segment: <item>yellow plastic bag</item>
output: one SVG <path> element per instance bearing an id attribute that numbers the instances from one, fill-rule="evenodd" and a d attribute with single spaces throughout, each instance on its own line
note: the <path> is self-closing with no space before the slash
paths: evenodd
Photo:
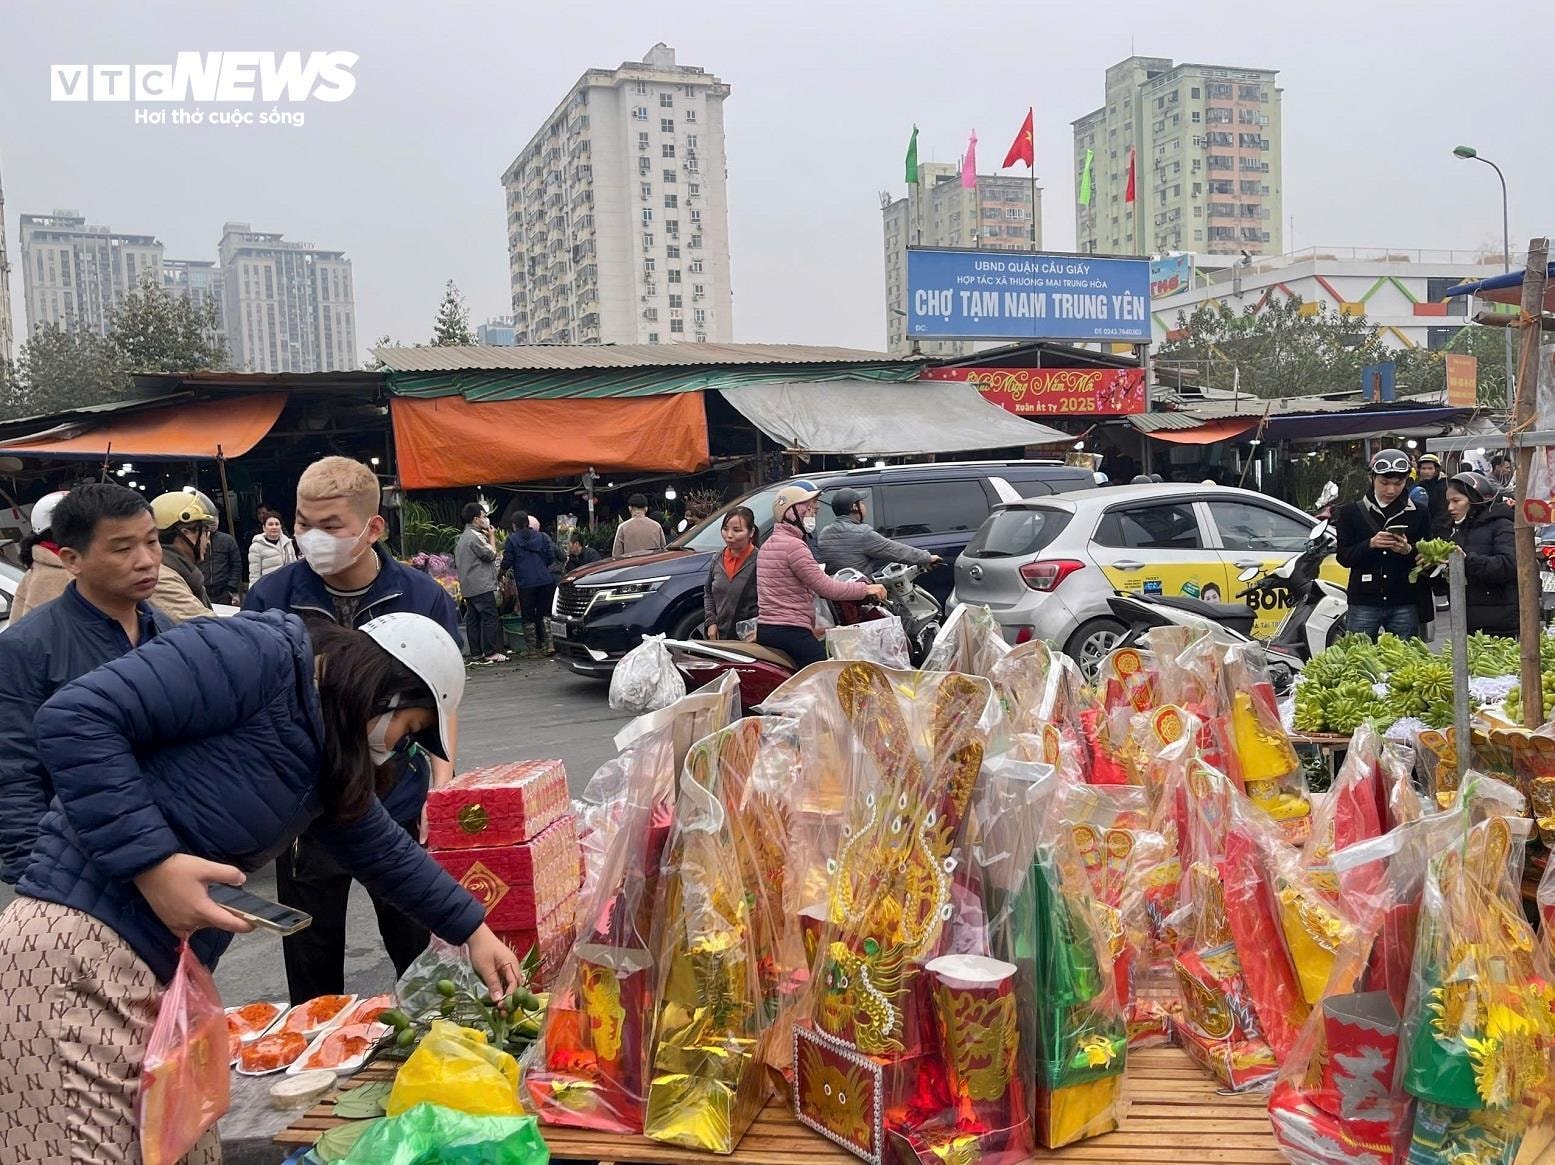
<path id="1" fill-rule="evenodd" d="M 398 1072 L 385 1108 L 387 1115 L 393 1117 L 424 1101 L 476 1115 L 517 1116 L 523 1113 L 517 1097 L 519 1070 L 514 1056 L 488 1045 L 485 1034 L 444 1020 L 434 1020 L 427 1035 Z"/>

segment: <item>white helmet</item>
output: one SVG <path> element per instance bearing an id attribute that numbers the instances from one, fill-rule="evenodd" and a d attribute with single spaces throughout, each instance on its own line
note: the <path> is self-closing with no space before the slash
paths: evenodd
<path id="1" fill-rule="evenodd" d="M 69 491 L 59 490 L 45 495 L 33 505 L 30 515 L 31 528 L 34 535 L 41 535 L 50 529 L 55 508 Z"/>
<path id="2" fill-rule="evenodd" d="M 427 747 L 444 760 L 451 760 L 449 719 L 461 702 L 465 684 L 465 666 L 459 647 L 443 627 L 429 617 L 401 611 L 374 618 L 359 628 L 424 682 L 432 693 L 437 714 L 436 739 L 427 741 Z"/>

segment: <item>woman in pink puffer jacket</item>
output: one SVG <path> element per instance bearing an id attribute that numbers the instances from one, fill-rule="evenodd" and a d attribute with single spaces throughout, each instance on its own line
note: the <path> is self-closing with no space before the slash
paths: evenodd
<path id="1" fill-rule="evenodd" d="M 813 529 L 820 491 L 809 482 L 799 481 L 780 489 L 773 499 L 774 529 L 762 546 L 757 565 L 758 619 L 757 644 L 786 654 L 801 668 L 826 658 L 825 648 L 814 632 L 814 596 L 835 600 L 885 599 L 885 588 L 877 584 L 840 581 L 827 576 L 804 538 Z"/>

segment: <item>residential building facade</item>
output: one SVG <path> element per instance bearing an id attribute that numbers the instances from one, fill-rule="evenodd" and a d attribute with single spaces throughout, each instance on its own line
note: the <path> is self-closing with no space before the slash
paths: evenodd
<path id="1" fill-rule="evenodd" d="M 222 271 L 214 261 L 171 259 L 164 258 L 162 267 L 164 288 L 170 292 L 188 297 L 197 309 L 204 311 L 208 305 L 214 306 L 215 324 L 213 333 L 225 339 L 225 310 Z"/>
<path id="2" fill-rule="evenodd" d="M 483 345 L 510 346 L 515 343 L 515 330 L 511 317 L 495 317 L 475 327 L 476 342 Z"/>
<path id="3" fill-rule="evenodd" d="M 515 340 L 516 344 L 726 342 L 733 340 L 723 105 L 730 87 L 701 68 L 677 64 L 674 50 L 659 43 L 640 61 L 584 74 L 502 175 L 508 213 L 508 245 Z"/>
<path id="4" fill-rule="evenodd" d="M 1283 191 L 1281 153 L 1281 89 L 1275 85 L 1276 70 L 1172 62 L 1167 58 L 1133 56 L 1106 70 L 1105 105 L 1072 123 L 1076 181 L 1076 233 L 1078 250 L 1095 253 L 1146 254 L 1175 250 L 1220 254 L 1278 255 L 1283 247 Z M 1079 203 L 1079 185 L 1088 149 L 1093 157 L 1090 205 Z M 1131 150 L 1135 160 L 1135 200 L 1126 200 Z"/>
<path id="5" fill-rule="evenodd" d="M 914 352 L 935 356 L 959 356 L 990 345 L 972 341 L 913 341 L 906 333 L 907 284 L 907 252 L 909 247 L 947 247 L 1021 251 L 1041 248 L 1041 188 L 1034 189 L 1029 177 L 978 175 L 975 187 L 963 187 L 956 165 L 930 162 L 918 165 L 918 182 L 909 186 L 907 197 L 895 198 L 885 191 L 881 195 L 886 285 L 886 346 L 893 356 Z"/>
<path id="6" fill-rule="evenodd" d="M 285 240 L 280 233 L 256 232 L 246 223 L 226 222 L 219 247 L 224 320 L 232 368 L 243 371 L 306 372 L 352 369 L 358 366 L 355 326 L 354 290 L 351 262 L 342 252 L 318 249 L 313 244 Z"/>
<path id="7" fill-rule="evenodd" d="M 10 265 L 8 257 L 6 239 L 8 231 L 4 207 L 3 181 L 0 181 L 0 363 L 6 363 L 14 358 L 14 329 L 10 293 Z"/>
<path id="8" fill-rule="evenodd" d="M 1152 301 L 1153 339 L 1158 343 L 1172 338 L 1180 322 L 1204 304 L 1223 305 L 1235 312 L 1258 311 L 1277 299 L 1298 297 L 1314 311 L 1325 307 L 1339 314 L 1366 318 L 1391 348 L 1451 349 L 1469 317 L 1469 297 L 1445 297 L 1448 287 L 1501 274 L 1503 265 L 1500 253 L 1316 247 L 1285 255 L 1268 257 L 1199 274 L 1189 289 Z"/>
<path id="9" fill-rule="evenodd" d="M 21 214 L 19 259 L 23 269 L 23 291 L 29 331 L 51 323 L 69 331 L 86 330 L 105 336 L 110 329 L 113 311 L 144 276 L 161 284 L 164 246 L 155 236 L 120 233 L 105 226 L 91 224 L 74 210 L 57 210 L 50 215 Z"/>

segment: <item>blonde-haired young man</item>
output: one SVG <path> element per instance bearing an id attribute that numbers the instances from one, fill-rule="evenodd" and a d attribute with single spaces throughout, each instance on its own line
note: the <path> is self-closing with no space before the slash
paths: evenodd
<path id="1" fill-rule="evenodd" d="M 284 610 L 301 616 L 325 617 L 345 627 L 359 627 L 379 615 L 406 611 L 432 618 L 462 643 L 456 608 L 449 594 L 429 575 L 396 562 L 380 545 L 387 524 L 379 513 L 380 487 L 372 468 L 349 458 L 331 455 L 311 464 L 298 479 L 294 532 L 300 560 L 268 574 L 252 587 L 244 600 L 244 611 Z M 279 900 L 312 916 L 313 925 L 282 940 L 291 1002 L 344 992 L 345 917 L 352 879 L 308 833 L 276 861 Z M 428 783 L 442 784 L 453 776 L 453 764 L 419 751 L 390 760 L 404 770 L 382 801 L 393 817 L 415 836 L 420 838 Z M 373 896 L 380 932 L 398 977 L 427 945 L 428 932 L 387 903 Z"/>

